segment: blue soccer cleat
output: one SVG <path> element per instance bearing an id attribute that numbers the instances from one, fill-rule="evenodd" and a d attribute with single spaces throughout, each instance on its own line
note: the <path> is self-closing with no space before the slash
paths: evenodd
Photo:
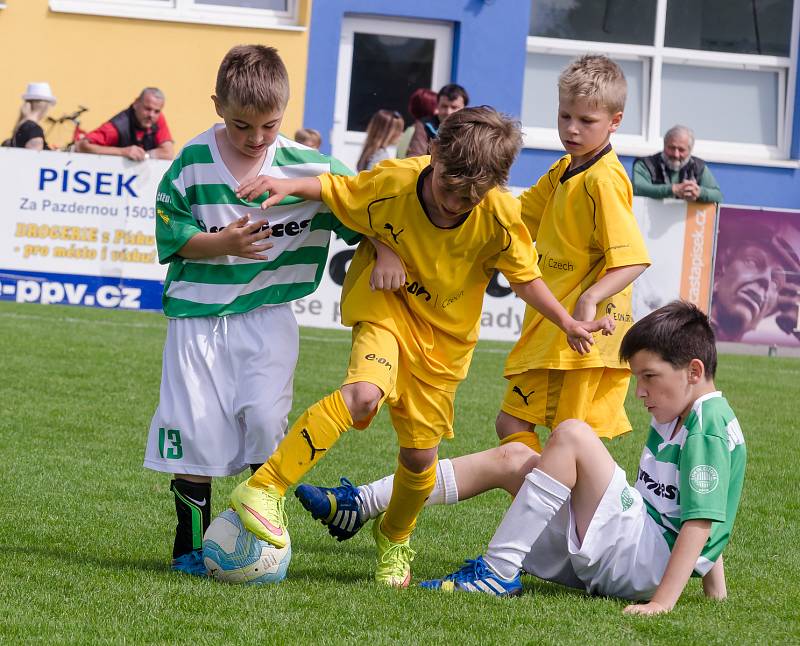
<path id="1" fill-rule="evenodd" d="M 465 565 L 459 570 L 440 579 L 423 581 L 419 585 L 424 588 L 451 592 L 455 591 L 472 592 L 478 592 L 502 597 L 522 594 L 522 586 L 519 574 L 511 580 L 507 580 L 500 577 L 491 570 L 480 554 L 475 560 L 465 560 Z"/>
<path id="2" fill-rule="evenodd" d="M 356 534 L 364 524 L 359 505 L 359 491 L 347 478 L 343 477 L 340 480 L 341 485 L 333 488 L 319 487 L 304 484 L 297 487 L 294 493 L 304 508 L 311 513 L 314 519 L 319 520 L 328 527 L 329 533 L 339 541 L 347 540 Z"/>
<path id="3" fill-rule="evenodd" d="M 173 559 L 171 567 L 173 571 L 179 572 L 196 576 L 207 576 L 207 570 L 203 560 L 202 549 L 197 549 Z"/>

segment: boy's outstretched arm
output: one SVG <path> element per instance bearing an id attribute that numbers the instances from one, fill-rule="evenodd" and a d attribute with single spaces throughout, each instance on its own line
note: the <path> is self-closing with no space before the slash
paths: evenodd
<path id="1" fill-rule="evenodd" d="M 637 264 L 609 269 L 605 275 L 585 290 L 578 299 L 573 312 L 573 317 L 578 320 L 595 320 L 597 304 L 623 290 L 645 271 L 648 265 L 644 264 Z"/>
<path id="2" fill-rule="evenodd" d="M 555 297 L 541 278 L 537 278 L 527 283 L 511 283 L 510 286 L 519 297 L 542 314 L 566 333 L 569 346 L 580 354 L 589 352 L 594 341 L 591 333 L 602 330 L 604 334 L 610 334 L 614 329 L 614 324 L 609 317 L 604 317 L 598 320 L 579 321 L 572 317 Z"/>
<path id="3" fill-rule="evenodd" d="M 646 615 L 657 614 L 671 611 L 677 602 L 691 575 L 697 560 L 710 534 L 711 528 L 711 521 L 706 519 L 693 519 L 683 523 L 671 553 L 663 578 L 650 602 L 643 604 L 630 604 L 623 610 L 627 614 L 642 614 Z"/>
<path id="4" fill-rule="evenodd" d="M 321 201 L 321 183 L 316 177 L 308 177 L 285 179 L 276 178 L 260 175 L 253 179 L 243 182 L 236 191 L 236 195 L 241 199 L 252 201 L 268 191 L 269 197 L 261 203 L 261 208 L 265 209 L 278 204 L 281 200 L 290 195 L 313 201 Z"/>

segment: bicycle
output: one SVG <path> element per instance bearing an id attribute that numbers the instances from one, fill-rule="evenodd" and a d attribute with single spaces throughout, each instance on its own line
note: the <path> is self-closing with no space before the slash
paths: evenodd
<path id="1" fill-rule="evenodd" d="M 50 125 L 47 132 L 47 140 L 51 139 L 51 134 L 54 129 L 68 122 L 72 123 L 74 127 L 69 142 L 60 146 L 53 146 L 52 149 L 68 152 L 72 150 L 76 142 L 81 139 L 86 135 L 86 131 L 80 128 L 80 118 L 83 113 L 90 109 L 80 104 L 77 110 L 71 113 L 66 113 L 56 118 L 48 116 L 46 120 Z"/>

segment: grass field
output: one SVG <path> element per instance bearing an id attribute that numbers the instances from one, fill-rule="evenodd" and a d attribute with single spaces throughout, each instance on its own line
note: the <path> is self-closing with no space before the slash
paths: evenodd
<path id="1" fill-rule="evenodd" d="M 0 643 L 261 644 L 354 643 L 386 644 L 433 643 L 649 643 L 682 644 L 800 643 L 800 506 L 798 502 L 798 392 L 800 361 L 779 358 L 722 356 L 717 383 L 737 412 L 748 443 L 749 463 L 743 499 L 733 537 L 725 553 L 730 599 L 722 604 L 703 600 L 698 580 L 691 581 L 674 613 L 656 618 L 630 618 L 620 614 L 625 602 L 587 596 L 526 577 L 526 595 L 516 599 L 383 589 L 372 582 L 373 544 L 368 531 L 340 545 L 306 515 L 292 495 L 287 503 L 294 554 L 287 581 L 277 586 L 237 587 L 174 574 L 168 568 L 175 516 L 167 477 L 141 468 L 147 427 L 157 402 L 165 319 L 157 314 L 0 303 L 0 439 L 2 508 L 0 526 Z M 509 501 L 505 493 L 493 492 L 463 504 L 425 510 L 414 538 L 416 580 L 442 574 L 482 551 Z M 508 344 L 481 342 L 468 379 L 459 390 L 456 406 L 456 439 L 443 447 L 442 455 L 453 456 L 494 445 L 493 420 L 503 392 L 501 370 Z M 395 437 L 383 412 L 368 432 L 350 431 L 310 475 L 308 481 L 328 485 L 344 473 L 358 483 L 395 469 Z M 340 384 L 348 353 L 350 336 L 346 332 L 303 329 L 293 416 Z M 637 431 L 613 442 L 609 448 L 622 467 L 634 474 L 648 419 L 631 397 L 627 408 Z M 216 480 L 213 505 L 216 514 L 226 506 L 228 492 L 242 477 Z"/>

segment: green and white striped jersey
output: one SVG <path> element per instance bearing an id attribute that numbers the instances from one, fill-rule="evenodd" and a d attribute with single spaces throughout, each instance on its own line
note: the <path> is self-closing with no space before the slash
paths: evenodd
<path id="1" fill-rule="evenodd" d="M 708 572 L 727 544 L 739 504 L 746 466 L 746 448 L 740 425 L 726 399 L 717 391 L 700 397 L 694 404 L 682 427 L 672 436 L 678 419 L 664 425 L 651 420 L 650 433 L 641 457 L 636 486 L 644 500 L 648 513 L 663 530 L 664 536 L 671 550 L 683 522 L 693 519 L 707 519 L 712 521 L 710 536 L 695 567 L 696 573 L 702 575 Z"/>
<path id="2" fill-rule="evenodd" d="M 266 212 L 258 208 L 265 195 L 250 203 L 235 196 L 239 184 L 222 161 L 215 136 L 216 125 L 187 144 L 162 178 L 156 198 L 156 240 L 160 263 L 169 265 L 162 298 L 164 313 L 171 318 L 219 316 L 246 312 L 263 305 L 283 303 L 303 297 L 316 290 L 325 269 L 331 232 L 336 232 L 348 242 L 355 242 L 360 236 L 343 226 L 323 203 L 304 200 L 290 196 Z M 218 232 L 245 214 L 250 214 L 252 222 L 266 217 L 273 232 L 268 240 L 274 246 L 265 252 L 264 262 L 230 256 L 191 260 L 180 257 L 178 252 L 192 236 L 200 232 Z M 317 176 L 328 172 L 345 175 L 353 174 L 338 161 L 280 135 L 267 152 L 260 174 L 279 178 Z"/>

